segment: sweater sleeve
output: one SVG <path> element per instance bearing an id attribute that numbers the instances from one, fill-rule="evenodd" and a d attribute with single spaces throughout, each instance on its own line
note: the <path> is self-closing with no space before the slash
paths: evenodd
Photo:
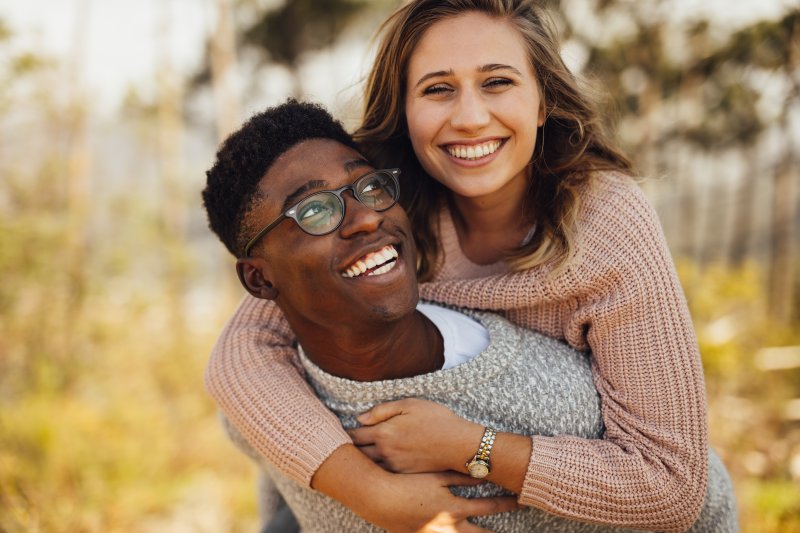
<path id="1" fill-rule="evenodd" d="M 224 329 L 213 350 L 205 374 L 206 387 L 229 422 L 256 453 L 283 473 L 304 486 L 310 487 L 311 479 L 318 468 L 336 448 L 351 441 L 336 416 L 326 409 L 313 392 L 293 362 L 296 355 L 295 338 L 281 312 L 273 302 L 247 296 Z"/>
<path id="2" fill-rule="evenodd" d="M 423 297 L 455 305 L 503 310 L 518 324 L 564 338 L 574 347 L 591 350 L 595 383 L 600 396 L 605 435 L 601 441 L 567 436 L 532 436 L 532 453 L 519 501 L 568 518 L 647 530 L 682 531 L 693 525 L 703 505 L 707 483 L 707 437 L 705 391 L 700 357 L 688 309 L 656 215 L 638 188 L 631 184 L 606 185 L 602 191 L 585 199 L 581 258 L 564 274 L 551 279 L 540 272 L 526 271 L 490 278 L 433 283 L 423 287 Z"/>

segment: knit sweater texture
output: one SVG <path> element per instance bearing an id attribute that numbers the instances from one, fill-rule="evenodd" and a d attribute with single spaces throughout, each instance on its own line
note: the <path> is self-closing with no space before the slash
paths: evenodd
<path id="1" fill-rule="evenodd" d="M 599 396 L 594 386 L 588 354 L 577 351 L 558 341 L 513 325 L 498 315 L 474 312 L 473 316 L 487 328 L 492 340 L 487 349 L 470 361 L 453 368 L 402 379 L 362 382 L 341 378 L 325 372 L 308 359 L 301 349 L 301 360 L 313 389 L 326 406 L 337 415 L 345 428 L 358 427 L 356 417 L 378 403 L 411 397 L 424 398 L 447 406 L 460 416 L 496 430 L 527 435 L 567 435 L 589 439 L 600 439 L 603 433 Z M 380 531 L 337 502 L 321 493 L 300 485 L 269 465 L 262 464 L 267 474 L 292 510 L 302 529 L 311 532 L 367 532 Z M 518 511 L 480 517 L 472 520 L 485 528 L 497 532 L 576 532 L 621 531 L 621 529 L 562 518 L 533 507 L 525 507 Z M 718 457 L 709 453 L 709 484 L 701 516 L 689 531 L 729 533 L 737 530 L 734 498 L 730 480 Z M 457 487 L 453 489 L 456 494 L 467 497 L 485 497 L 511 494 L 494 484 L 489 483 L 475 487 Z M 234 441 L 247 453 L 257 459 L 257 455 L 231 430 Z"/>
<path id="2" fill-rule="evenodd" d="M 496 311 L 516 324 L 566 342 L 578 350 L 590 350 L 594 383 L 600 396 L 605 432 L 601 440 L 562 435 L 533 437 L 533 449 L 519 501 L 560 516 L 650 530 L 683 531 L 695 523 L 706 494 L 708 457 L 705 391 L 699 353 L 688 309 L 656 213 L 630 178 L 605 172 L 582 192 L 578 220 L 580 251 L 565 270 L 556 274 L 548 264 L 518 272 L 472 264 L 461 252 L 449 212 L 442 213 L 439 231 L 444 253 L 435 281 L 420 286 L 422 298 L 455 306 Z M 306 487 L 317 468 L 339 446 L 351 441 L 337 418 L 319 402 L 294 361 L 296 339 L 278 308 L 272 302 L 246 297 L 216 344 L 206 371 L 206 386 L 228 420 L 263 459 Z"/>

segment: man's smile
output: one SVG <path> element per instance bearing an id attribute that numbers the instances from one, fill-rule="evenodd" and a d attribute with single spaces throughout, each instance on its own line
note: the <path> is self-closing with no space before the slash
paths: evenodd
<path id="1" fill-rule="evenodd" d="M 390 244 L 378 250 L 369 252 L 357 260 L 343 271 L 341 275 L 346 278 L 352 278 L 365 275 L 369 276 L 385 274 L 395 267 L 399 255 L 394 245 Z"/>

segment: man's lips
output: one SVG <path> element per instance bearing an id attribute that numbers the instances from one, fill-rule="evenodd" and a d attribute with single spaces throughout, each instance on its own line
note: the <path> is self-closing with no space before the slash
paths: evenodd
<path id="1" fill-rule="evenodd" d="M 444 149 L 454 158 L 469 160 L 476 160 L 492 154 L 498 150 L 503 143 L 501 139 L 494 139 L 485 142 L 474 144 L 459 144 L 455 143 L 443 145 Z"/>
<path id="2" fill-rule="evenodd" d="M 399 255 L 394 245 L 390 244 L 378 250 L 369 252 L 354 262 L 341 273 L 342 277 L 349 278 L 353 278 L 365 275 L 369 276 L 385 274 L 395 267 Z"/>

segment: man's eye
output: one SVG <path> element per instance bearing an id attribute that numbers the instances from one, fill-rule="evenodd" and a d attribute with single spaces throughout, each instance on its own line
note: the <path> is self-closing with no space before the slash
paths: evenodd
<path id="1" fill-rule="evenodd" d="M 303 206 L 300 210 L 297 216 L 298 220 L 299 221 L 308 226 L 321 226 L 327 224 L 333 215 L 335 210 L 334 206 L 328 202 L 316 201 Z"/>
<path id="2" fill-rule="evenodd" d="M 380 187 L 374 182 L 370 182 L 362 189 L 361 194 L 373 192 Z"/>

